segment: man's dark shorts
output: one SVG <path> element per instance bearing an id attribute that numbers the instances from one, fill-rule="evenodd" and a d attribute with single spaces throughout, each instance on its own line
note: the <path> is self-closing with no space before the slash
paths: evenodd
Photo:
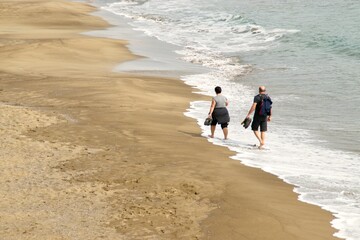
<path id="1" fill-rule="evenodd" d="M 259 117 L 255 116 L 252 122 L 252 123 L 251 127 L 253 131 L 258 131 L 258 130 L 260 126 L 260 131 L 262 132 L 266 132 L 267 130 L 267 117 Z"/>

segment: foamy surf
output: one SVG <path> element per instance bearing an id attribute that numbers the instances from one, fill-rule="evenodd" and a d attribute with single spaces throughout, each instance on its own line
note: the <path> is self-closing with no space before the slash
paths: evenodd
<path id="1" fill-rule="evenodd" d="M 299 195 L 299 200 L 319 206 L 333 213 L 336 219 L 332 221 L 332 225 L 340 231 L 335 236 L 348 239 L 358 239 L 357 227 L 359 226 L 359 219 L 360 211 L 359 206 L 360 192 L 357 186 L 357 176 L 360 176 L 360 169 L 353 169 L 355 161 L 359 160 L 356 155 L 349 153 L 320 148 L 306 141 L 300 141 L 300 139 L 311 137 L 309 133 L 301 134 L 298 142 L 293 140 L 286 143 L 287 135 L 296 135 L 296 131 L 287 128 L 288 134 L 281 133 L 280 127 L 275 124 L 270 124 L 271 129 L 268 137 L 268 145 L 265 150 L 260 150 L 254 146 L 256 140 L 251 131 L 242 129 L 238 120 L 234 124 L 232 120 L 229 127 L 230 133 L 230 139 L 225 141 L 222 138 L 222 133 L 219 127 L 216 132 L 216 137 L 212 139 L 208 139 L 211 143 L 229 148 L 237 154 L 232 157 L 232 159 L 241 161 L 245 165 L 262 169 L 267 172 L 274 174 L 286 182 L 295 186 L 295 190 Z M 202 125 L 202 121 L 209 107 L 209 102 L 193 102 L 185 115 L 197 119 L 205 137 L 210 133 L 209 128 Z M 235 119 L 239 118 L 236 113 L 229 111 Z M 333 159 L 339 159 L 339 162 L 334 162 Z"/>
<path id="2" fill-rule="evenodd" d="M 230 6 L 232 1 L 222 2 L 223 7 L 219 7 L 219 1 L 206 1 L 206 5 L 199 1 L 167 1 L 151 0 L 149 1 L 120 1 L 108 4 L 104 9 L 128 18 L 133 28 L 159 40 L 176 45 L 180 48 L 177 52 L 182 60 L 209 68 L 207 73 L 182 76 L 182 80 L 187 84 L 196 88 L 201 93 L 209 96 L 209 102 L 192 102 L 186 115 L 196 119 L 206 138 L 209 133 L 209 128 L 202 125 L 209 109 L 214 86 L 219 85 L 223 88 L 223 94 L 230 99 L 229 109 L 231 116 L 229 140 L 223 141 L 221 129 L 217 129 L 215 139 L 207 139 L 214 144 L 227 147 L 237 153 L 232 158 L 246 165 L 259 168 L 278 176 L 286 182 L 294 185 L 301 201 L 317 205 L 332 212 L 336 218 L 332 223 L 338 231 L 335 236 L 352 240 L 360 239 L 360 210 L 359 169 L 360 157 L 357 151 L 346 151 L 344 146 L 336 148 L 328 144 L 335 139 L 321 135 L 327 130 L 339 135 L 343 132 L 356 135 L 359 130 L 355 127 L 350 131 L 346 128 L 325 122 L 322 115 L 328 115 L 330 119 L 343 118 L 350 127 L 349 120 L 343 116 L 350 113 L 341 101 L 348 96 L 339 95 L 339 90 L 328 87 L 327 80 L 336 75 L 332 70 L 337 68 L 344 59 L 333 63 L 334 55 L 326 56 L 328 52 L 344 55 L 336 46 L 346 49 L 346 55 L 354 57 L 349 47 L 344 45 L 350 40 L 331 37 L 327 37 L 311 24 L 311 14 L 305 20 L 290 8 L 276 13 L 283 18 L 272 17 L 265 7 L 263 13 L 255 2 L 247 2 L 242 5 L 243 9 Z M 252 146 L 257 142 L 251 130 L 244 130 L 240 123 L 246 115 L 256 91 L 257 84 L 263 83 L 251 75 L 265 79 L 274 103 L 275 116 L 269 126 L 267 145 L 268 150 L 262 151 Z M 345 89 L 349 96 L 357 92 L 356 87 L 345 81 L 345 75 L 341 75 L 335 83 Z M 324 6 L 319 9 L 309 3 L 294 3 L 293 9 L 299 4 L 303 7 L 309 4 L 309 8 L 303 9 L 303 13 L 314 11 L 319 18 Z M 330 105 L 336 105 L 336 110 L 330 110 L 323 113 L 317 111 L 322 105 L 315 105 L 314 100 L 323 101 Z M 292 19 L 300 27 L 306 21 L 315 31 L 292 26 L 287 29 L 284 19 Z M 350 79 L 357 79 L 352 67 L 356 65 L 354 59 L 349 58 L 345 61 L 350 67 L 345 70 Z M 254 17 L 274 20 L 265 26 L 254 21 Z M 269 8 L 286 8 L 288 5 L 278 5 L 275 0 Z M 258 7 L 258 12 L 250 18 L 251 12 L 247 7 Z M 326 89 L 321 97 L 314 89 Z M 322 83 L 317 78 L 325 74 L 325 79 Z M 310 118 L 318 124 L 308 124 Z M 325 44 L 319 41 L 327 38 Z M 333 9 L 345 9 L 337 6 Z M 291 106 L 299 111 L 292 111 Z M 359 139 L 352 137 L 356 143 Z M 225 8 L 228 3 L 231 8 Z M 345 103 L 351 102 L 351 97 Z M 322 23 L 317 20 L 317 25 Z M 352 42 L 349 46 L 355 46 Z"/>

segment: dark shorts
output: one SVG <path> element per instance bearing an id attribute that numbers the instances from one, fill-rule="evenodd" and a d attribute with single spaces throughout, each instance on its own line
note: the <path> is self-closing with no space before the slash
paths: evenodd
<path id="1" fill-rule="evenodd" d="M 258 130 L 260 126 L 260 131 L 262 132 L 266 132 L 267 130 L 267 117 L 254 117 L 254 119 L 253 119 L 251 127 L 253 131 L 258 131 Z"/>
<path id="2" fill-rule="evenodd" d="M 218 122 L 216 118 L 213 118 L 212 121 L 211 125 L 213 125 L 213 126 L 218 124 Z M 228 123 L 224 123 L 220 124 L 222 129 L 227 128 L 228 127 Z"/>
<path id="3" fill-rule="evenodd" d="M 221 124 L 221 128 L 223 129 L 228 127 L 228 124 L 230 120 L 230 117 L 227 109 L 225 108 L 215 108 L 212 114 L 212 121 L 211 125 Z"/>

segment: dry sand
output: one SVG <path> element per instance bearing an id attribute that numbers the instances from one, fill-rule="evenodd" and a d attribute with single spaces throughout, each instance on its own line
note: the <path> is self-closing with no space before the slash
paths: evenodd
<path id="1" fill-rule="evenodd" d="M 137 58 L 127 50 L 125 41 L 91 37 L 78 34 L 87 30 L 105 28 L 109 25 L 102 20 L 89 14 L 95 8 L 79 3 L 51 0 L 13 0 L 0 2 L 0 129 L 2 137 L 0 152 L 0 240 L 37 239 L 111 239 L 209 239 L 222 240 L 231 239 L 286 240 L 299 239 L 320 240 L 331 239 L 334 232 L 329 223 L 333 218 L 331 214 L 315 206 L 299 202 L 293 188 L 271 175 L 229 159 L 232 154 L 229 150 L 208 143 L 206 139 L 200 136 L 200 130 L 194 120 L 185 117 L 183 113 L 191 100 L 203 98 L 191 93 L 191 88 L 176 79 L 163 79 L 111 73 L 111 69 L 119 62 Z"/>

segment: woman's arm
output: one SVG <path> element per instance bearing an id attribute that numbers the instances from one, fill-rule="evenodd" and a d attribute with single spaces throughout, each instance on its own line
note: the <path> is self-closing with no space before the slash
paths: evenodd
<path id="1" fill-rule="evenodd" d="M 211 116 L 213 112 L 216 105 L 216 101 L 213 99 L 212 100 L 211 106 L 209 112 L 209 118 Z"/>

